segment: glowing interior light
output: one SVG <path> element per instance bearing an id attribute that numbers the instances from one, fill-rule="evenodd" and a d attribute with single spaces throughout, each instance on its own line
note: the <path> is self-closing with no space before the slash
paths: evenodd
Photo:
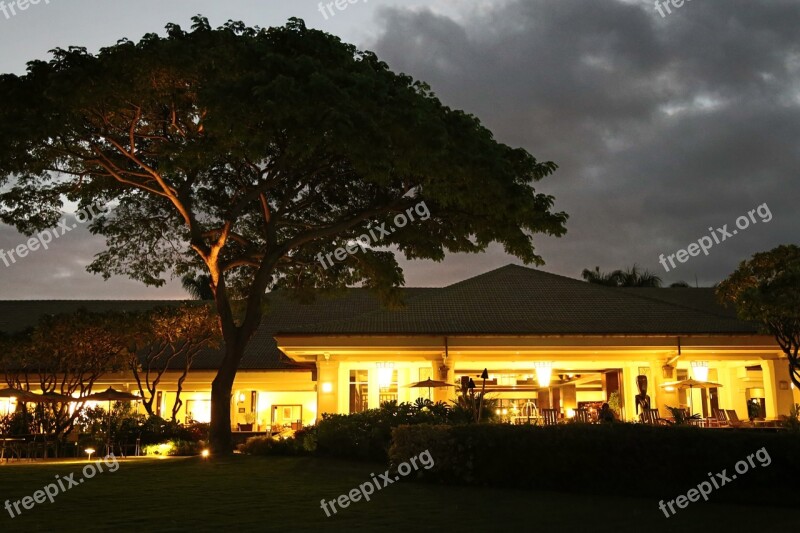
<path id="1" fill-rule="evenodd" d="M 552 375 L 552 363 L 548 362 L 535 362 L 534 365 L 538 383 L 540 387 L 549 387 L 551 381 Z"/>

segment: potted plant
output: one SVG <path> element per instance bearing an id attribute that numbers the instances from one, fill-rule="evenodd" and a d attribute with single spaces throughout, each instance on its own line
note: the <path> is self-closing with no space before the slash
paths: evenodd
<path id="1" fill-rule="evenodd" d="M 238 423 L 239 431 L 245 432 L 249 432 L 253 431 L 254 421 L 255 423 L 255 417 L 253 413 L 247 413 L 244 417 L 246 423 Z"/>
<path id="2" fill-rule="evenodd" d="M 674 407 L 666 406 L 672 415 L 673 419 L 674 419 L 672 423 L 675 425 L 685 425 L 689 424 L 691 420 L 697 420 L 701 419 L 701 415 L 697 414 L 688 415 L 687 410 L 681 407 Z"/>
<path id="3" fill-rule="evenodd" d="M 609 408 L 613 411 L 616 416 L 617 420 L 622 420 L 621 411 L 621 398 L 619 392 L 615 391 L 610 394 L 608 398 L 608 402 Z"/>

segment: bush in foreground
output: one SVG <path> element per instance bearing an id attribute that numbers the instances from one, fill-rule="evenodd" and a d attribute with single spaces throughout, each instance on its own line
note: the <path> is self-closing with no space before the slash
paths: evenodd
<path id="1" fill-rule="evenodd" d="M 416 404 L 392 402 L 383 403 L 380 408 L 367 410 L 363 412 L 346 415 L 334 414 L 323 414 L 322 419 L 317 425 L 317 450 L 320 455 L 351 459 L 385 462 L 388 458 L 388 451 L 392 437 L 392 429 L 401 425 L 416 424 L 441 424 L 449 422 L 450 409 L 442 403 L 420 403 Z"/>
<path id="2" fill-rule="evenodd" d="M 294 436 L 286 439 L 276 438 L 266 436 L 252 437 L 247 439 L 247 441 L 239 446 L 239 451 L 244 454 L 258 456 L 267 456 L 272 455 L 291 456 L 308 454 L 316 451 L 316 428 L 306 428 L 296 432 Z"/>
<path id="3" fill-rule="evenodd" d="M 764 447 L 772 462 L 764 467 L 758 462 L 732 483 L 738 491 L 764 491 L 778 498 L 783 490 L 795 491 L 800 474 L 800 436 L 788 432 L 776 433 L 742 430 L 711 430 L 689 427 L 654 427 L 635 424 L 589 425 L 577 424 L 551 427 L 495 425 L 443 426 L 421 425 L 397 427 L 394 431 L 390 455 L 391 465 L 397 465 L 428 449 L 436 463 L 431 470 L 422 471 L 422 477 L 432 481 L 517 488 L 598 492 L 608 491 L 639 495 L 674 496 L 708 479 L 708 473 L 727 472 L 732 475 L 736 464 Z"/>

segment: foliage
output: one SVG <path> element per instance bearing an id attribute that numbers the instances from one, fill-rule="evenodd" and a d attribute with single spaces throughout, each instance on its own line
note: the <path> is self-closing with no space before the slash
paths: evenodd
<path id="1" fill-rule="evenodd" d="M 469 395 L 459 394 L 456 399 L 451 401 L 452 405 L 447 419 L 452 423 L 463 424 L 475 423 L 476 413 L 479 409 L 481 401 L 481 393 L 476 393 L 472 399 Z M 487 397 L 483 401 L 483 408 L 481 411 L 481 421 L 483 423 L 496 421 L 498 417 L 496 411 L 498 400 Z"/>
<path id="2" fill-rule="evenodd" d="M 263 456 L 273 455 L 284 456 L 292 456 L 307 453 L 303 447 L 301 442 L 291 437 L 286 439 L 267 437 L 251 437 L 243 444 L 239 446 L 240 452 L 248 455 Z"/>
<path id="3" fill-rule="evenodd" d="M 585 268 L 582 273 L 583 279 L 591 283 L 607 286 L 616 287 L 660 287 L 662 282 L 661 278 L 645 269 L 644 271 L 640 270 L 638 266 L 634 263 L 633 267 L 623 270 L 618 270 L 608 273 L 601 272 L 599 266 L 593 271 Z"/>
<path id="4" fill-rule="evenodd" d="M 781 425 L 787 429 L 794 432 L 800 432 L 800 404 L 794 404 L 791 408 L 788 416 L 784 415 L 781 420 Z"/>
<path id="5" fill-rule="evenodd" d="M 92 408 L 84 406 L 75 422 L 76 428 L 82 433 L 98 439 L 102 442 L 108 441 L 108 433 L 110 428 L 111 435 L 116 442 L 132 444 L 142 433 L 142 429 L 148 419 L 145 415 L 137 414 L 129 402 L 114 402 L 111 411 L 110 424 L 108 410 L 100 406 Z"/>
<path id="6" fill-rule="evenodd" d="M 361 283 L 391 301 L 404 276 L 393 252 L 368 247 L 326 268 L 318 260 L 387 225 L 398 229 L 382 236 L 380 246 L 393 247 L 410 259 L 442 259 L 446 252 L 483 252 L 494 242 L 526 263 L 543 264 L 533 245 L 534 234 L 564 235 L 567 214 L 553 211 L 554 197 L 536 191 L 534 184 L 553 173 L 557 166 L 500 143 L 474 116 L 444 106 L 425 84 L 393 72 L 371 52 L 361 51 L 332 35 L 306 28 L 304 21 L 292 18 L 284 28 L 251 28 L 233 21 L 213 30 L 206 19 L 195 16 L 191 32 L 170 23 L 165 37 L 148 33 L 138 43 L 122 40 L 93 54 L 84 48 L 55 49 L 51 61 L 30 61 L 26 75 L 0 76 L 0 99 L 15 103 L 0 110 L 0 219 L 28 235 L 57 225 L 66 198 L 85 208 L 98 202 L 112 203 L 116 209 L 93 218 L 89 229 L 106 237 L 107 247 L 87 268 L 104 276 L 123 275 L 153 286 L 164 285 L 166 275 L 209 275 L 227 350 L 212 389 L 212 441 L 216 452 L 224 452 L 231 442 L 228 402 L 238 365 L 261 320 L 263 294 L 272 287 L 331 289 Z M 429 216 L 399 228 L 393 220 L 423 204 Z"/>
<path id="7" fill-rule="evenodd" d="M 33 414 L 27 409 L 23 410 L 22 404 L 18 404 L 15 411 L 0 418 L 0 435 L 27 435 L 35 432 Z"/>
<path id="8" fill-rule="evenodd" d="M 462 423 L 491 422 L 498 418 L 495 411 L 498 404 L 497 400 L 489 398 L 484 392 L 475 393 L 475 384 L 473 380 L 466 377 L 462 377 L 460 385 L 457 389 L 457 395 L 456 399 L 451 401 L 453 405 L 450 408 L 449 419 L 451 423 Z"/>
<path id="9" fill-rule="evenodd" d="M 757 399 L 751 399 L 746 403 L 747 407 L 748 417 L 751 421 L 762 417 L 762 411 L 761 406 Z"/>
<path id="10" fill-rule="evenodd" d="M 447 422 L 450 411 L 444 403 L 425 405 L 419 409 L 416 404 L 391 402 L 383 402 L 380 408 L 347 415 L 333 414 L 323 414 L 322 420 L 317 424 L 317 450 L 319 454 L 344 458 L 379 461 L 385 461 L 391 438 L 392 428 L 407 424 L 439 424 Z"/>
<path id="11" fill-rule="evenodd" d="M 190 456 L 199 455 L 205 444 L 201 442 L 196 442 L 177 439 L 155 444 L 146 445 L 142 447 L 143 454 L 149 456 Z"/>
<path id="12" fill-rule="evenodd" d="M 171 442 L 189 442 L 198 444 L 208 440 L 208 424 L 199 423 L 188 425 L 181 425 L 175 422 L 169 421 L 157 416 L 148 416 L 135 413 L 128 402 L 117 402 L 113 405 L 111 419 L 111 434 L 116 442 L 131 444 L 138 439 L 142 445 L 155 445 Z M 108 439 L 109 422 L 108 411 L 101 406 L 93 408 L 83 408 L 76 422 L 76 428 L 87 438 L 95 439 L 102 443 Z"/>
<path id="13" fill-rule="evenodd" d="M 268 436 L 250 437 L 244 443 L 239 446 L 239 451 L 244 454 L 260 456 L 275 455 L 285 456 L 306 455 L 316 452 L 317 448 L 317 427 L 310 427 L 296 431 L 293 436 L 286 438 L 276 438 Z"/>
<path id="14" fill-rule="evenodd" d="M 4 372 L 5 381 L 12 387 L 27 391 L 38 389 L 46 393 L 55 393 L 71 397 L 89 395 L 96 381 L 106 373 L 120 370 L 124 367 L 126 340 L 127 315 L 116 313 L 94 313 L 84 310 L 72 314 L 50 315 L 42 317 L 33 329 L 5 339 L 0 347 L 0 365 Z M 71 412 L 69 402 L 39 402 L 34 408 L 36 431 L 63 437 L 70 432 L 79 413 L 76 409 Z"/>
<path id="15" fill-rule="evenodd" d="M 208 439 L 209 429 L 209 424 L 199 423 L 186 426 L 181 425 L 175 422 L 166 420 L 158 416 L 149 416 L 144 422 L 140 429 L 140 438 L 142 444 L 156 444 L 168 441 L 183 441 L 200 442 Z"/>
<path id="16" fill-rule="evenodd" d="M 751 259 L 741 262 L 736 271 L 720 284 L 717 289 L 717 296 L 723 304 L 734 307 L 741 319 L 760 323 L 765 330 L 775 337 L 778 344 L 788 359 L 791 378 L 796 387 L 800 388 L 800 247 L 793 245 L 781 245 L 767 252 L 755 253 Z"/>
<path id="17" fill-rule="evenodd" d="M 619 391 L 614 391 L 609 395 L 608 400 L 609 407 L 615 414 L 618 420 L 621 420 L 622 408 L 621 397 Z"/>
<path id="18" fill-rule="evenodd" d="M 596 493 L 614 493 L 663 498 L 665 494 L 680 494 L 698 483 L 698 472 L 722 472 L 764 447 L 771 460 L 771 465 L 762 468 L 759 462 L 735 483 L 745 493 L 760 490 L 775 491 L 792 488 L 800 473 L 800 457 L 796 452 L 800 436 L 791 432 L 765 433 L 744 430 L 714 431 L 684 426 L 654 426 L 621 423 L 617 424 L 567 424 L 546 427 L 522 425 L 486 424 L 442 426 L 420 425 L 395 427 L 389 455 L 391 464 L 395 466 L 428 449 L 435 463 L 432 469 L 419 471 L 419 475 L 429 481 L 540 490 L 581 491 Z"/>
<path id="19" fill-rule="evenodd" d="M 214 300 L 214 293 L 212 287 L 212 280 L 210 276 L 206 274 L 198 274 L 193 272 L 183 276 L 181 279 L 181 284 L 184 290 L 195 300 L 212 301 Z"/>

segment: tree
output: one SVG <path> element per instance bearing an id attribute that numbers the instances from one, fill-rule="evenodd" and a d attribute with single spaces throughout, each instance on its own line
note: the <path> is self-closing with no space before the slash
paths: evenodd
<path id="1" fill-rule="evenodd" d="M 741 262 L 737 270 L 733 273 L 717 287 L 717 296 L 722 304 L 735 308 L 740 319 L 761 323 L 766 332 L 774 336 L 783 353 L 787 356 L 792 381 L 796 387 L 800 388 L 800 359 L 797 354 L 800 350 L 800 247 L 793 245 L 781 245 L 767 252 L 756 253 L 748 260 Z"/>
<path id="2" fill-rule="evenodd" d="M 193 299 L 197 300 L 210 301 L 214 301 L 214 293 L 211 287 L 211 277 L 206 274 L 199 274 L 191 273 L 181 277 L 181 282 L 182 286 Z"/>
<path id="3" fill-rule="evenodd" d="M 132 331 L 129 355 L 129 365 L 138 386 L 143 406 L 149 415 L 155 415 L 153 404 L 157 397 L 160 383 L 167 371 L 178 369 L 181 373 L 177 380 L 176 397 L 171 410 L 171 418 L 173 422 L 177 421 L 177 414 L 183 404 L 180 397 L 183 384 L 188 375 L 196 355 L 204 349 L 216 347 L 219 340 L 219 323 L 211 308 L 205 305 L 185 305 L 178 307 L 160 307 L 138 315 L 135 320 L 139 325 Z"/>
<path id="4" fill-rule="evenodd" d="M 45 393 L 54 393 L 72 397 L 82 398 L 91 394 L 94 383 L 105 373 L 121 370 L 124 366 L 125 338 L 122 316 L 117 314 L 100 314 L 81 310 L 76 313 L 43 317 L 33 329 L 9 338 L 4 341 L 0 355 L 0 365 L 3 369 L 5 381 L 12 387 L 27 391 L 38 389 Z M 70 403 L 54 401 L 40 403 L 38 407 L 42 430 L 56 436 L 64 436 L 70 432 L 80 409 L 70 409 Z"/>
<path id="5" fill-rule="evenodd" d="M 603 273 L 597 266 L 594 271 L 585 268 L 582 273 L 583 279 L 591 283 L 614 287 L 660 287 L 662 282 L 661 278 L 652 273 L 647 270 L 641 271 L 635 263 L 631 268 L 624 270 L 616 270 L 610 273 Z"/>
<path id="6" fill-rule="evenodd" d="M 302 292 L 360 284 L 377 291 L 386 302 L 393 302 L 404 279 L 391 247 L 412 259 L 442 260 L 447 252 L 482 252 L 495 241 L 527 264 L 543 264 L 533 245 L 533 234 L 564 235 L 567 214 L 553 211 L 554 197 L 537 192 L 533 184 L 555 171 L 556 165 L 500 143 L 474 117 L 444 106 L 425 84 L 393 72 L 371 52 L 359 50 L 326 33 L 307 29 L 302 20 L 292 19 L 283 27 L 260 29 L 232 21 L 214 30 L 198 16 L 190 33 L 171 23 L 164 38 L 150 33 L 136 44 L 125 39 L 93 56 L 83 48 L 56 49 L 50 62 L 32 61 L 25 76 L 0 76 L 0 98 L 13 104 L 0 107 L 0 186 L 14 179 L 0 196 L 0 218 L 28 235 L 57 224 L 65 197 L 83 207 L 102 201 L 117 207 L 91 220 L 90 230 L 106 237 L 107 247 L 87 269 L 105 276 L 122 275 L 159 287 L 168 275 L 208 274 L 223 337 L 225 354 L 212 385 L 211 447 L 220 454 L 231 450 L 230 400 L 233 382 L 244 350 L 262 320 L 264 293 L 279 286 Z"/>

